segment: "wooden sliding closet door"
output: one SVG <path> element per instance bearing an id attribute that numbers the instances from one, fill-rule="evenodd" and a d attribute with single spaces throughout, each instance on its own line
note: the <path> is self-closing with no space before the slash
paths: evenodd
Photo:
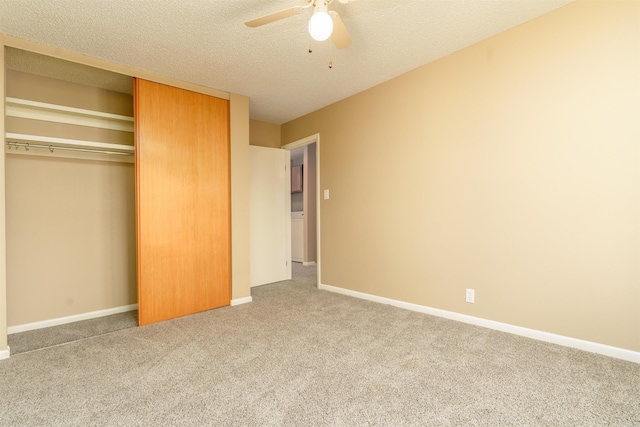
<path id="1" fill-rule="evenodd" d="M 229 101 L 148 81 L 136 79 L 134 93 L 135 112 L 137 252 L 139 324 L 143 325 L 228 305 L 230 301 L 230 167 Z"/>

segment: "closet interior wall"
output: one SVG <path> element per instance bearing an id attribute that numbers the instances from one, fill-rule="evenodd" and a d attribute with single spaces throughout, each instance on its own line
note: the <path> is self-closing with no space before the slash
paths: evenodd
<path id="1" fill-rule="evenodd" d="M 134 163 L 132 157 L 56 151 L 11 147 L 9 143 L 5 146 L 6 190 L 7 322 L 8 328 L 96 311 L 125 307 L 137 303 L 136 276 Z M 6 97 L 129 116 L 133 116 L 133 100 L 131 95 L 12 70 L 6 70 Z M 15 117 L 5 116 L 6 132 L 128 145 L 133 146 L 133 132 Z"/>

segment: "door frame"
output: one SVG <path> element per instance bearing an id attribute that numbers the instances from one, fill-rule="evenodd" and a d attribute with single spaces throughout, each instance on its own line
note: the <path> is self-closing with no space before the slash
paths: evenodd
<path id="1" fill-rule="evenodd" d="M 317 276 L 316 287 L 319 288 L 322 283 L 321 278 L 321 205 L 320 178 L 321 174 L 320 161 L 320 134 L 316 133 L 306 137 L 284 145 L 281 148 L 289 151 L 315 143 L 316 143 L 316 230 Z"/>

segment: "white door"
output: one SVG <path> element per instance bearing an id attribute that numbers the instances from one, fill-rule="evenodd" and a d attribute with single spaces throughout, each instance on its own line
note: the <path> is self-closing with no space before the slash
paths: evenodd
<path id="1" fill-rule="evenodd" d="M 291 279 L 291 226 L 290 207 L 291 203 L 290 194 L 290 154 L 287 150 L 254 146 L 250 146 L 250 287 Z"/>

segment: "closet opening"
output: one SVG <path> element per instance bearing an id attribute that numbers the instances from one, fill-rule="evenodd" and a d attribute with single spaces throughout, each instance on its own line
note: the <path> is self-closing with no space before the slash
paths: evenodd
<path id="1" fill-rule="evenodd" d="M 131 77 L 22 50 L 6 47 L 5 52 L 6 81 L 5 118 L 7 309 L 8 339 L 12 354 L 59 344 L 137 325 L 135 194 L 133 115 L 133 81 Z"/>

